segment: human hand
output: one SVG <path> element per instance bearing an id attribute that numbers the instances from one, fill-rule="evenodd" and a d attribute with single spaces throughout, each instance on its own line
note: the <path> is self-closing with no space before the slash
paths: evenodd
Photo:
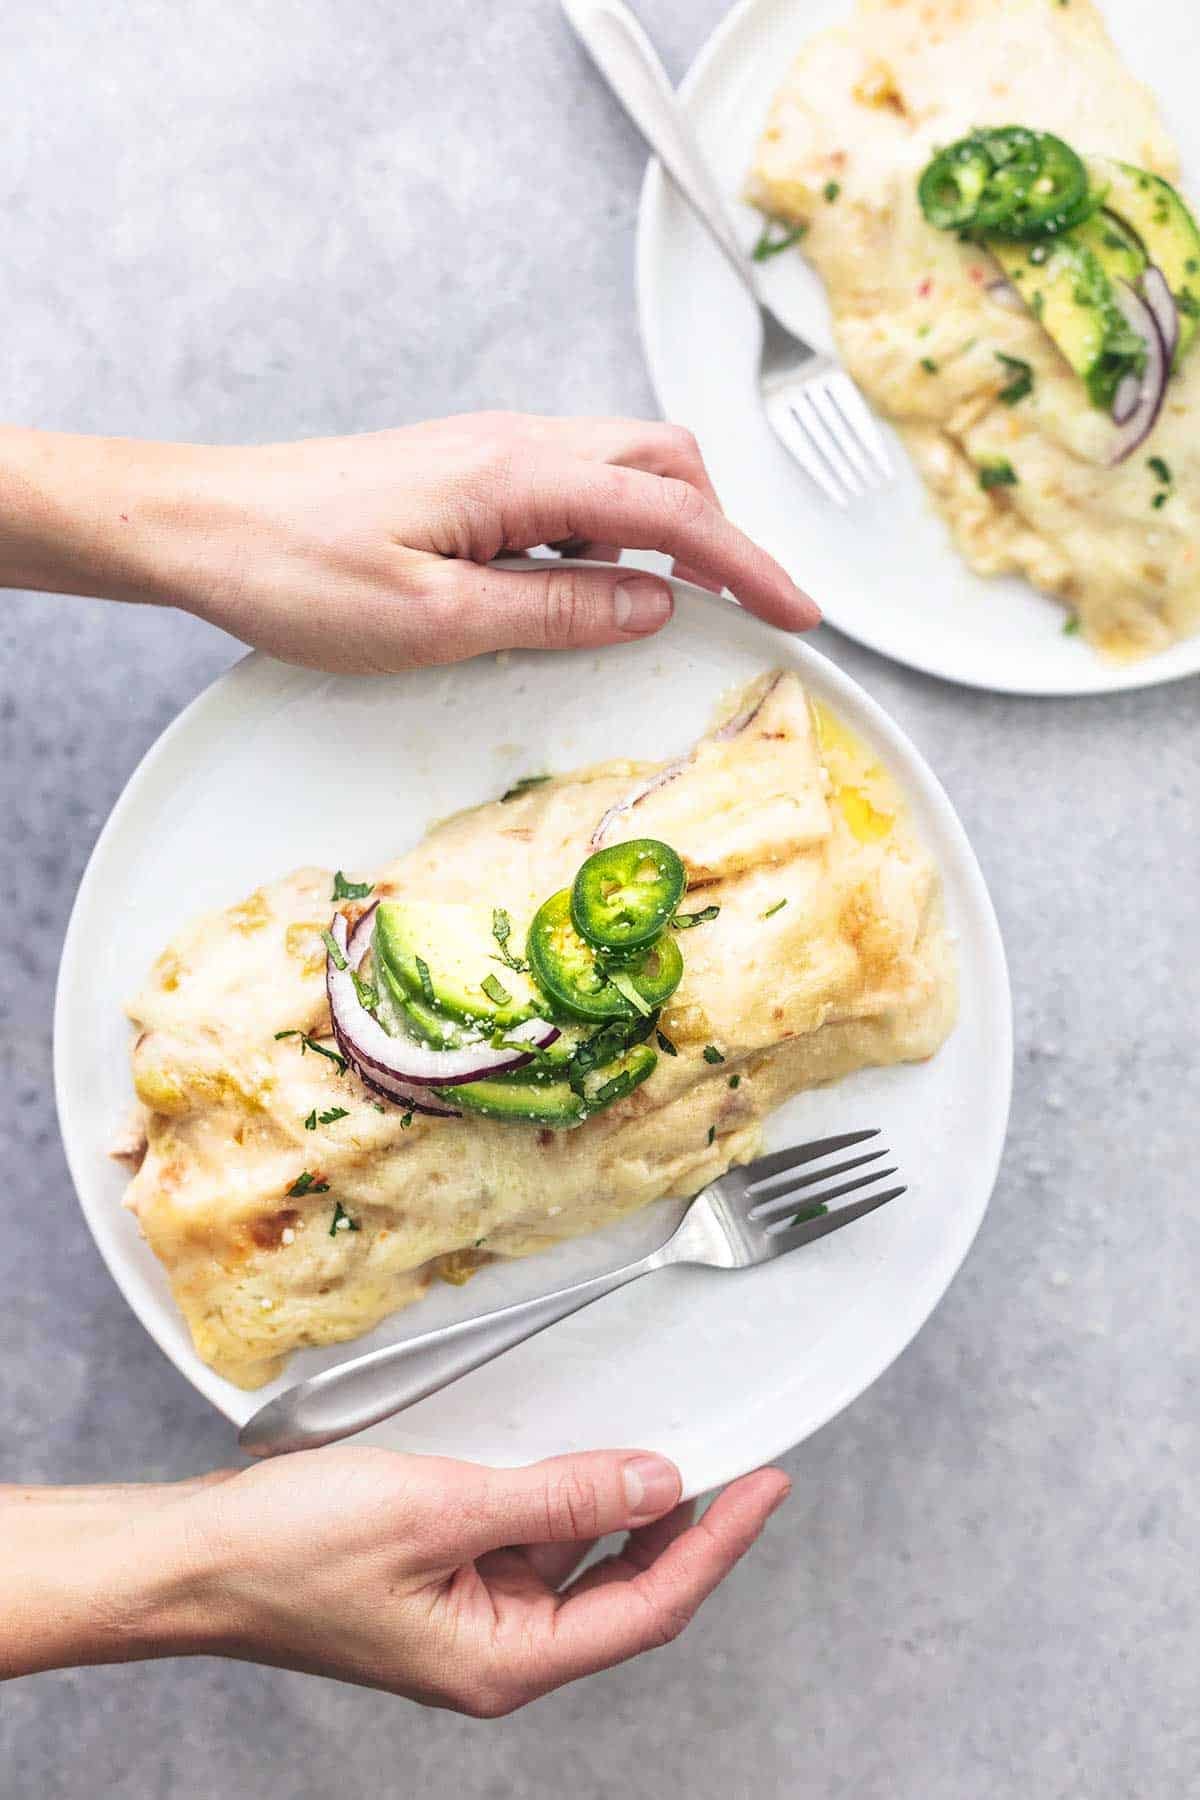
<path id="1" fill-rule="evenodd" d="M 639 1452 L 591 1452 L 506 1471 L 358 1446 L 304 1452 L 254 1466 L 189 1496 L 186 1536 L 199 1565 L 201 1627 L 187 1647 L 334 1677 L 480 1717 L 500 1716 L 563 1684 L 671 1641 L 750 1546 L 791 1485 L 780 1470 L 763 1469 L 730 1485 L 695 1525 L 690 1506 L 678 1506 L 679 1476 L 671 1463 Z M 624 1550 L 571 1581 L 566 1580 L 598 1536 L 629 1530 Z"/>
<path id="2" fill-rule="evenodd" d="M 0 567 L 0 582 L 177 605 L 288 661 L 347 672 L 382 672 L 448 662 L 504 647 L 592 647 L 640 638 L 660 628 L 671 615 L 670 589 L 661 580 L 627 568 L 565 568 L 550 558 L 536 573 L 489 567 L 495 557 L 564 541 L 589 558 L 614 562 L 620 546 L 672 555 L 677 573 L 716 590 L 727 586 L 746 608 L 787 629 L 807 629 L 820 615 L 778 564 L 724 518 L 693 436 L 678 427 L 636 420 L 547 418 L 485 412 L 361 436 L 247 448 L 155 444 L 17 433 L 0 436 L 0 520 L 7 530 L 12 568 Z M 5 492 L 13 494 L 17 518 L 4 516 Z"/>

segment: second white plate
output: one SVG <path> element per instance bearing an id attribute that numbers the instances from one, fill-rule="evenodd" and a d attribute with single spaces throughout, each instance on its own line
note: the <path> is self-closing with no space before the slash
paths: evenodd
<path id="1" fill-rule="evenodd" d="M 1017 578 L 986 580 L 973 574 L 958 556 L 897 439 L 891 436 L 900 477 L 890 488 L 841 512 L 818 496 L 767 426 L 756 392 L 756 331 L 752 303 L 685 202 L 652 161 L 642 192 L 637 263 L 640 322 L 649 368 L 663 413 L 695 431 L 722 500 L 736 522 L 773 552 L 821 604 L 831 625 L 897 661 L 964 685 L 1034 695 L 1101 693 L 1153 685 L 1200 671 L 1200 635 L 1132 666 L 1106 663 L 1078 637 L 1063 635 L 1063 610 Z M 788 63 L 810 34 L 847 18 L 851 0 L 743 0 L 709 39 L 680 88 L 681 100 L 747 244 L 754 242 L 761 220 L 738 199 L 774 92 Z M 1187 169 L 1200 179 L 1200 112 L 1193 102 L 1200 61 L 1189 0 L 1157 0 L 1152 31 L 1140 0 L 1107 0 L 1106 16 L 1126 63 L 1158 94 Z M 779 315 L 819 346 L 833 343 L 821 282 L 797 253 L 764 265 L 764 289 Z"/>

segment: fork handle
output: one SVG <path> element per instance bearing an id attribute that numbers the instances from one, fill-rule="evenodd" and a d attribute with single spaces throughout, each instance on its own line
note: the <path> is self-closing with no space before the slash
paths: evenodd
<path id="1" fill-rule="evenodd" d="M 351 1359 L 291 1387 L 259 1409 L 239 1431 L 239 1445 L 250 1455 L 262 1457 L 328 1444 L 367 1428 L 413 1405 L 551 1325 L 671 1260 L 665 1246 L 634 1263 L 551 1293 L 430 1331 Z"/>
<path id="2" fill-rule="evenodd" d="M 561 0 L 568 19 L 630 117 L 712 236 L 749 292 L 759 299 L 753 270 L 737 238 L 717 186 L 687 124 L 666 71 L 646 33 L 623 0 Z"/>

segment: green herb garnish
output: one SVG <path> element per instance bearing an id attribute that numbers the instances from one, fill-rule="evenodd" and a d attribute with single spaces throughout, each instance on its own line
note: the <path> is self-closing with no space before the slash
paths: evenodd
<path id="1" fill-rule="evenodd" d="M 714 919 L 719 915 L 720 907 L 714 904 L 707 906 L 700 911 L 692 914 L 676 913 L 671 922 L 674 929 L 679 930 L 686 930 Z"/>
<path id="2" fill-rule="evenodd" d="M 324 1124 L 332 1123 L 349 1116 L 348 1110 L 340 1107 L 335 1107 L 319 1114 L 319 1123 Z"/>
<path id="3" fill-rule="evenodd" d="M 1157 493 L 1153 496 L 1151 503 L 1153 509 L 1158 510 L 1162 508 L 1170 496 L 1168 492 L 1164 490 Z"/>
<path id="4" fill-rule="evenodd" d="M 799 1211 L 788 1221 L 789 1225 L 794 1226 L 827 1215 L 829 1211 L 827 1203 L 822 1202 L 813 1204 Z"/>
<path id="5" fill-rule="evenodd" d="M 920 359 L 920 367 L 928 374 L 933 375 L 939 372 L 939 366 L 935 360 L 927 356 Z"/>
<path id="6" fill-rule="evenodd" d="M 678 1048 L 659 1028 L 656 1032 L 656 1041 L 660 1049 L 668 1056 L 678 1057 Z"/>
<path id="7" fill-rule="evenodd" d="M 345 1210 L 340 1201 L 335 1203 L 335 1208 L 329 1231 L 329 1236 L 333 1237 L 343 1230 L 358 1231 L 362 1228 L 360 1222 L 353 1219 Z"/>
<path id="8" fill-rule="evenodd" d="M 348 966 L 347 958 L 341 950 L 329 929 L 323 929 L 321 935 L 330 958 L 339 971 L 345 971 Z"/>
<path id="9" fill-rule="evenodd" d="M 731 1090 L 735 1090 L 740 1086 L 741 1078 L 740 1074 L 734 1074 L 729 1077 L 728 1085 Z"/>
<path id="10" fill-rule="evenodd" d="M 504 964 L 515 972 L 526 972 L 528 964 L 512 954 L 508 947 L 512 929 L 510 916 L 504 908 L 493 908 L 492 934 L 499 946 L 500 958 Z"/>
<path id="11" fill-rule="evenodd" d="M 413 1124 L 414 1114 L 411 1110 L 405 1113 L 401 1118 L 400 1123 L 401 1129 L 408 1129 Z"/>
<path id="12" fill-rule="evenodd" d="M 726 1058 L 714 1044 L 707 1044 L 703 1050 L 704 1061 L 714 1065 L 724 1063 Z"/>
<path id="13" fill-rule="evenodd" d="M 329 1191 L 329 1183 L 318 1178 L 305 1169 L 287 1191 L 287 1197 L 302 1197 L 310 1193 L 320 1193 Z"/>
<path id="14" fill-rule="evenodd" d="M 1170 486 L 1173 480 L 1172 470 L 1163 458 L 1156 455 L 1147 459 L 1147 465 L 1160 483 L 1166 486 Z"/>
<path id="15" fill-rule="evenodd" d="M 316 1129 L 317 1119 L 316 1109 L 314 1108 L 304 1120 L 304 1128 L 309 1131 L 313 1131 Z"/>
<path id="16" fill-rule="evenodd" d="M 498 1007 L 506 1006 L 511 1002 L 512 996 L 495 975 L 489 973 L 480 984 L 483 993 Z"/>
<path id="17" fill-rule="evenodd" d="M 841 184 L 835 180 L 830 180 L 825 185 L 823 189 L 823 197 L 827 203 L 832 203 L 837 200 L 841 192 Z"/>
<path id="18" fill-rule="evenodd" d="M 769 219 L 765 224 L 751 253 L 753 262 L 761 263 L 792 247 L 806 236 L 808 226 L 802 223 L 792 226 L 781 220 Z"/>
<path id="19" fill-rule="evenodd" d="M 707 1143 L 711 1146 L 715 1140 L 716 1132 L 715 1123 L 708 1128 L 707 1139 Z"/>
<path id="20" fill-rule="evenodd" d="M 437 1002 L 428 965 L 418 954 L 414 960 L 423 995 L 428 1004 L 435 1007 Z"/>
<path id="21" fill-rule="evenodd" d="M 343 872 L 339 869 L 335 874 L 331 897 L 333 901 L 364 899 L 373 891 L 374 883 L 356 883 L 348 881 Z"/>
<path id="22" fill-rule="evenodd" d="M 1063 635 L 1075 635 L 1079 633 L 1081 627 L 1078 615 L 1072 615 L 1067 618 L 1062 627 L 1062 631 Z"/>
<path id="23" fill-rule="evenodd" d="M 296 1028 L 274 1033 L 276 1041 L 297 1036 L 301 1043 L 301 1054 L 311 1050 L 335 1063 L 338 1067 L 339 1073 L 344 1074 L 348 1066 L 346 1059 L 337 1052 L 330 1049 L 320 1043 L 310 1035 Z"/>
<path id="24" fill-rule="evenodd" d="M 550 781 L 552 777 L 549 773 L 522 777 L 500 796 L 500 803 L 507 803 L 533 789 Z"/>
<path id="25" fill-rule="evenodd" d="M 788 904 L 786 896 L 775 903 L 763 912 L 759 917 L 764 920 L 768 919 L 781 910 Z"/>
<path id="26" fill-rule="evenodd" d="M 379 1006 L 379 995 L 377 989 L 355 971 L 351 971 L 353 982 L 358 1000 L 365 1011 L 374 1014 Z"/>
<path id="27" fill-rule="evenodd" d="M 1011 375 L 1011 379 L 999 392 L 999 399 L 1006 405 L 1013 406 L 1032 392 L 1034 384 L 1032 367 L 1027 361 L 996 351 L 996 358 Z"/>
<path id="28" fill-rule="evenodd" d="M 1015 486 L 1018 482 L 1018 476 L 1012 465 L 1007 459 L 997 458 L 982 463 L 979 468 L 979 485 L 985 491 L 1004 486 Z"/>

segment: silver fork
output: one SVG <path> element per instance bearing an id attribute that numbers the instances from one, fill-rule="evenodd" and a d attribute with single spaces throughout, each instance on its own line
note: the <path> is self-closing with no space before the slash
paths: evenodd
<path id="1" fill-rule="evenodd" d="M 753 264 L 742 249 L 714 181 L 692 135 L 666 73 L 646 33 L 622 0 L 561 0 L 567 17 L 622 104 L 754 299 L 761 315 L 760 389 L 767 416 L 779 439 L 828 499 L 841 507 L 891 479 L 893 472 L 884 439 L 860 392 L 835 359 L 814 347 L 783 324 L 761 298 Z"/>
<path id="2" fill-rule="evenodd" d="M 299 1383 L 267 1403 L 242 1427 L 238 1442 L 247 1453 L 260 1457 L 323 1445 L 351 1435 L 400 1412 L 551 1325 L 638 1278 L 679 1263 L 738 1270 L 756 1266 L 838 1230 L 906 1192 L 902 1185 L 871 1194 L 832 1211 L 828 1204 L 897 1174 L 896 1168 L 867 1168 L 888 1154 L 881 1148 L 803 1173 L 796 1171 L 880 1135 L 876 1129 L 839 1135 L 767 1155 L 748 1165 L 731 1168 L 697 1197 L 670 1238 L 655 1251 L 633 1263 L 551 1293 L 434 1330 L 359 1356 Z"/>

